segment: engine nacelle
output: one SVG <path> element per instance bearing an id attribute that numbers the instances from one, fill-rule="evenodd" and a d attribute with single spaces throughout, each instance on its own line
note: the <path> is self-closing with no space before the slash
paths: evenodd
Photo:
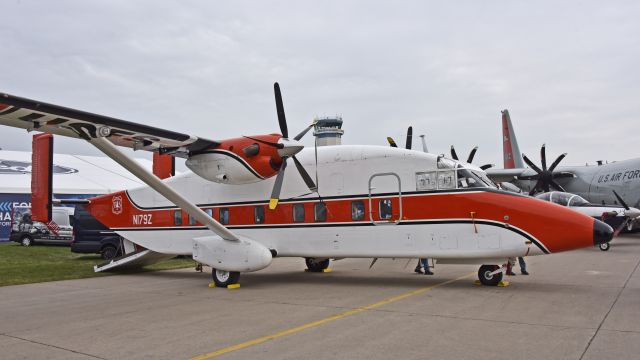
<path id="1" fill-rule="evenodd" d="M 213 182 L 229 184 L 247 184 L 263 180 L 277 174 L 282 161 L 277 148 L 268 144 L 260 143 L 260 140 L 275 144 L 281 136 L 275 134 L 270 135 L 257 135 L 253 137 L 247 137 L 224 140 L 216 148 L 208 149 L 201 153 L 191 155 L 186 162 L 186 166 L 199 176 Z"/>
<path id="2" fill-rule="evenodd" d="M 226 151 L 221 152 L 200 154 L 189 157 L 185 164 L 188 168 L 201 177 L 213 182 L 229 184 L 246 184 L 256 182 L 264 178 L 251 168 L 250 164 L 234 154 Z"/>
<path id="3" fill-rule="evenodd" d="M 270 265 L 272 259 L 272 255 L 268 248 L 261 244 L 245 237 L 240 237 L 240 241 L 233 241 L 225 240 L 218 236 L 207 236 L 193 239 L 193 258 L 194 260 L 220 270 L 244 272 L 248 272 L 260 270 Z"/>

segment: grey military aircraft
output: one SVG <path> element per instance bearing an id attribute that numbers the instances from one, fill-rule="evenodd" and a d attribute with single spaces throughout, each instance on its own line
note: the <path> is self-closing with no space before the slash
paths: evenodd
<path id="1" fill-rule="evenodd" d="M 521 155 L 518 144 L 508 110 L 503 110 L 502 116 L 504 169 L 486 169 L 487 174 L 494 182 L 511 182 L 532 195 L 539 192 L 548 192 L 552 189 L 579 195 L 592 203 L 621 205 L 615 195 L 614 191 L 629 205 L 636 208 L 640 207 L 640 158 L 626 160 L 607 163 L 598 162 L 598 165 L 573 166 L 558 166 L 567 154 L 562 154 L 555 159 L 551 165 L 547 166 L 545 145 L 542 146 L 540 155 L 541 161 L 541 166 L 535 165 L 525 154 Z"/>

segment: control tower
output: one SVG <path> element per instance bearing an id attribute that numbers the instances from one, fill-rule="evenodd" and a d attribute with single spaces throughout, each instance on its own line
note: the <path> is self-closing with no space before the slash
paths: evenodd
<path id="1" fill-rule="evenodd" d="M 341 145 L 341 136 L 344 134 L 344 130 L 341 129 L 343 122 L 342 117 L 338 116 L 330 117 L 318 118 L 317 117 L 313 135 L 316 137 L 317 145 L 318 146 L 337 145 Z"/>

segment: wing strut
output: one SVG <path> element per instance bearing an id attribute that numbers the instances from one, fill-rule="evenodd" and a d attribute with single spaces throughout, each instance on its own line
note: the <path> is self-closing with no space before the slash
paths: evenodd
<path id="1" fill-rule="evenodd" d="M 191 216 L 214 232 L 225 240 L 234 241 L 239 241 L 239 238 L 214 219 L 206 214 L 204 211 L 175 191 L 146 169 L 123 153 L 113 144 L 104 137 L 89 137 L 88 141 L 97 148 L 109 157 L 118 163 L 130 172 L 170 201 L 187 212 Z"/>

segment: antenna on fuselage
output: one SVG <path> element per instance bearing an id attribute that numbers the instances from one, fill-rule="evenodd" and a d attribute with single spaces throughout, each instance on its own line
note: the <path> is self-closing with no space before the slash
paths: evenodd
<path id="1" fill-rule="evenodd" d="M 428 150 L 424 134 L 423 134 L 419 136 L 421 139 L 423 152 L 428 153 Z"/>

